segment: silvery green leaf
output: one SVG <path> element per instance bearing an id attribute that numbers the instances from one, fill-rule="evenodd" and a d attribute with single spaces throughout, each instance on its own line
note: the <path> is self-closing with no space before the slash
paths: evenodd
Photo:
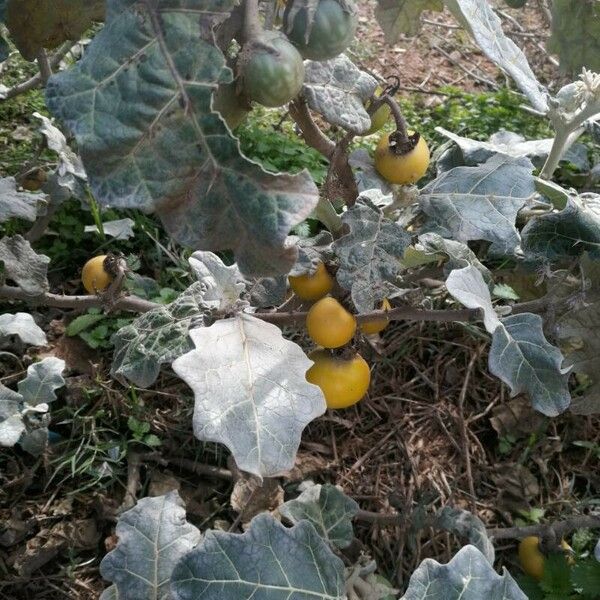
<path id="1" fill-rule="evenodd" d="M 287 278 L 283 276 L 267 278 L 267 277 L 251 280 L 247 282 L 247 293 L 249 296 L 251 306 L 258 308 L 275 307 L 279 306 L 285 301 L 288 285 Z"/>
<path id="2" fill-rule="evenodd" d="M 506 300 L 510 300 L 517 301 L 520 297 L 515 291 L 512 287 L 507 284 L 498 284 L 493 287 L 492 292 L 492 296 Z"/>
<path id="3" fill-rule="evenodd" d="M 64 135 L 47 117 L 36 112 L 32 115 L 41 121 L 40 132 L 45 136 L 48 148 L 58 155 L 59 161 L 56 171 L 59 181 L 69 181 L 71 177 L 84 181 L 86 180 L 86 174 L 80 157 L 70 148 Z"/>
<path id="4" fill-rule="evenodd" d="M 135 236 L 133 229 L 136 222 L 129 218 L 124 219 L 109 221 L 103 223 L 103 231 L 105 235 L 113 238 L 116 240 L 127 240 Z M 98 225 L 91 225 L 85 227 L 84 231 L 87 233 L 99 233 Z"/>
<path id="5" fill-rule="evenodd" d="M 461 537 L 468 539 L 469 543 L 480 551 L 492 567 L 495 559 L 495 552 L 494 547 L 487 534 L 485 524 L 475 515 L 465 510 L 448 506 L 443 508 L 436 514 L 434 528 L 441 529 L 452 532 Z"/>
<path id="6" fill-rule="evenodd" d="M 170 600 L 170 578 L 174 568 L 183 556 L 194 548 L 200 540 L 200 531 L 194 526 L 186 521 L 185 505 L 175 490 L 162 496 L 142 498 L 135 507 L 122 514 L 117 522 L 116 533 L 119 539 L 117 547 L 105 556 L 100 565 L 101 576 L 113 583 L 118 595 L 106 596 L 122 600 Z"/>
<path id="7" fill-rule="evenodd" d="M 342 54 L 336 58 L 322 62 L 306 61 L 305 66 L 305 79 L 303 89 L 303 94 L 312 110 L 322 115 L 328 123 L 339 126 L 352 133 L 359 135 L 366 133 L 371 128 L 371 118 L 365 108 L 365 103 L 371 98 L 377 87 L 376 79 L 356 67 L 349 58 Z"/>
<path id="8" fill-rule="evenodd" d="M 376 16 L 377 20 L 384 32 L 387 44 L 395 44 L 398 40 L 401 34 L 405 34 L 409 36 L 413 36 L 417 34 L 421 27 L 421 13 L 426 10 L 430 10 L 443 11 L 443 4 L 442 0 L 377 0 Z"/>
<path id="9" fill-rule="evenodd" d="M 496 154 L 502 154 L 516 158 L 528 157 L 538 170 L 543 166 L 552 147 L 555 138 L 550 138 L 538 140 L 527 140 L 519 134 L 505 130 L 501 130 L 491 136 L 487 142 L 475 140 L 457 135 L 441 127 L 436 127 L 436 131 L 453 141 L 459 147 L 463 166 L 473 166 L 483 163 Z M 570 162 L 581 170 L 589 170 L 589 161 L 587 157 L 587 147 L 583 144 L 573 144 L 562 158 L 562 162 Z"/>
<path id="10" fill-rule="evenodd" d="M 24 343 L 35 346 L 43 346 L 47 345 L 47 339 L 44 332 L 35 322 L 32 316 L 27 313 L 19 313 L 13 314 L 5 313 L 0 316 L 0 340 L 8 336 L 15 335 L 19 337 Z"/>
<path id="11" fill-rule="evenodd" d="M 350 545 L 354 537 L 352 521 L 359 508 L 358 504 L 335 486 L 330 484 L 313 484 L 301 493 L 296 499 L 288 501 L 279 507 L 280 513 L 294 524 L 298 523 L 303 520 L 309 521 L 315 528 L 318 534 L 330 545 L 340 548 L 344 548 Z"/>
<path id="12" fill-rule="evenodd" d="M 23 450 L 34 456 L 40 456 L 45 450 L 48 443 L 48 427 L 42 426 L 26 432 L 23 435 L 20 441 L 20 445 Z"/>
<path id="13" fill-rule="evenodd" d="M 37 254 L 32 248 L 29 242 L 19 235 L 0 239 L 0 262 L 4 262 L 4 279 L 14 281 L 23 292 L 31 296 L 37 296 L 47 291 L 49 287 L 47 279 L 47 271 L 50 260 L 47 256 Z"/>
<path id="14" fill-rule="evenodd" d="M 42 191 L 49 196 L 49 204 L 53 206 L 59 206 L 72 198 L 79 200 L 82 210 L 89 211 L 89 200 L 87 194 L 85 181 L 75 178 L 61 177 L 55 172 L 49 175 L 47 180 L 42 187 Z"/>
<path id="15" fill-rule="evenodd" d="M 43 195 L 26 192 L 21 192 L 17 191 L 17 184 L 14 177 L 0 177 L 0 224 L 14 218 L 23 219 L 32 222 L 37 218 L 39 205 L 43 203 Z"/>
<path id="16" fill-rule="evenodd" d="M 119 593 L 117 588 L 115 585 L 111 585 L 109 588 L 105 589 L 103 593 L 101 595 L 99 600 L 119 600 Z"/>
<path id="17" fill-rule="evenodd" d="M 565 208 L 559 212 L 553 212 L 532 218 L 522 231 L 523 249 L 526 254 L 548 260 L 579 256 L 586 252 L 594 259 L 600 258 L 600 195 L 592 194 L 586 194 L 575 198 L 570 197 Z"/>
<path id="18" fill-rule="evenodd" d="M 23 419 L 23 399 L 20 394 L 11 390 L 0 383 L 0 446 L 7 447 L 12 447 L 17 443 L 26 429 Z"/>
<path id="19" fill-rule="evenodd" d="M 392 189 L 389 183 L 381 177 L 380 177 L 375 168 L 373 159 L 369 153 L 365 148 L 357 148 L 351 152 L 349 159 L 349 163 L 353 170 L 359 193 L 363 193 L 369 190 L 378 189 L 384 194 L 392 194 Z"/>
<path id="20" fill-rule="evenodd" d="M 309 522 L 303 521 L 289 530 L 270 515 L 263 513 L 253 519 L 248 530 L 242 535 L 209 530 L 200 544 L 177 564 L 172 577 L 172 588 L 173 600 L 239 600 L 250 598 L 257 600 L 345 600 L 344 569 L 341 559 L 334 555 Z"/>
<path id="21" fill-rule="evenodd" d="M 1 419 L 2 407 L 3 400 L 1 396 L 1 389 L 0 391 L 0 446 L 5 447 L 13 447 L 18 443 L 22 435 L 26 430 L 26 426 L 20 413 L 16 412 L 4 419 Z"/>
<path id="22" fill-rule="evenodd" d="M 537 79 L 532 71 L 524 54 L 513 41 L 504 34 L 500 20 L 487 0 L 445 0 L 446 5 L 460 24 L 470 33 L 483 53 L 514 80 L 517 85 L 526 96 L 533 107 L 540 112 L 547 112 L 548 107 L 546 90 Z"/>
<path id="23" fill-rule="evenodd" d="M 489 368 L 491 372 L 509 386 L 513 396 L 523 392 L 528 395 L 534 409 L 547 416 L 556 416 L 567 409 L 571 401 L 568 384 L 568 368 L 563 369 L 563 356 L 559 349 L 549 343 L 544 336 L 541 317 L 530 313 L 523 313 L 509 316 L 501 319 L 501 325 L 496 328 L 493 334 L 489 358 Z"/>
<path id="24" fill-rule="evenodd" d="M 189 259 L 189 263 L 197 279 L 205 288 L 203 298 L 206 304 L 217 309 L 225 309 L 234 305 L 239 299 L 245 288 L 243 277 L 235 263 L 227 267 L 218 256 L 211 252 L 197 251 Z"/>
<path id="25" fill-rule="evenodd" d="M 276 175 L 266 171 L 240 153 L 239 144 L 217 112 L 211 110 L 212 95 L 217 86 L 233 79 L 222 52 L 215 46 L 213 28 L 228 18 L 237 0 L 212 0 L 208 4 L 194 0 L 136 3 L 129 0 L 108 0 L 105 26 L 94 38 L 80 61 L 72 68 L 55 74 L 47 84 L 47 106 L 74 134 L 94 194 L 100 204 L 156 212 L 169 232 L 178 242 L 199 250 L 233 250 L 240 270 L 249 277 L 287 273 L 296 260 L 296 248 L 285 245 L 290 229 L 310 215 L 318 201 L 318 189 L 308 173 Z"/>
<path id="26" fill-rule="evenodd" d="M 120 329 L 112 338 L 115 347 L 111 372 L 112 377 L 125 377 L 139 387 L 146 388 L 153 384 L 159 374 L 161 365 L 170 363 L 193 347 L 187 332 L 193 324 L 202 324 L 211 307 L 204 302 L 205 285 L 197 282 L 184 291 L 175 301 L 167 305 L 158 307 L 140 316 L 132 323 Z"/>
<path id="27" fill-rule="evenodd" d="M 339 268 L 336 279 L 343 288 L 350 291 L 354 305 L 360 313 L 372 311 L 375 306 L 379 306 L 383 299 L 397 296 L 404 291 L 397 286 L 401 280 L 402 266 L 400 262 L 406 248 L 410 245 L 411 237 L 404 229 L 383 215 L 382 211 L 365 199 L 361 199 L 343 215 L 343 222 L 349 229 L 349 233 L 334 241 L 334 250 L 339 259 Z"/>
<path id="28" fill-rule="evenodd" d="M 571 195 L 568 191 L 563 188 L 558 184 L 554 182 L 536 177 L 535 180 L 536 191 L 550 201 L 555 208 L 561 210 L 565 208 Z"/>
<path id="29" fill-rule="evenodd" d="M 547 44 L 548 50 L 559 55 L 561 70 L 576 75 L 584 67 L 596 72 L 600 72 L 600 19 L 598 12 L 597 2 L 581 2 L 577 0 L 555 0 L 551 3 L 552 17 L 552 35 Z"/>
<path id="30" fill-rule="evenodd" d="M 333 238 L 329 232 L 324 230 L 319 233 L 314 237 L 308 238 L 291 238 L 297 243 L 298 249 L 298 260 L 289 274 L 293 276 L 298 276 L 306 274 L 314 274 L 319 263 L 324 262 L 332 256 L 332 250 Z"/>
<path id="31" fill-rule="evenodd" d="M 463 268 L 472 265 L 480 272 L 487 283 L 492 282 L 492 276 L 488 269 L 480 262 L 475 254 L 466 244 L 452 240 L 446 239 L 435 233 L 424 233 L 419 236 L 418 240 L 417 249 L 422 251 L 429 255 L 445 255 L 448 259 L 444 265 L 444 272 L 448 275 L 454 270 Z"/>
<path id="32" fill-rule="evenodd" d="M 475 167 L 457 167 L 443 173 L 420 191 L 420 208 L 428 217 L 424 229 L 464 243 L 473 240 L 486 240 L 492 243 L 488 251 L 494 256 L 513 255 L 519 251 L 520 237 L 515 224 L 518 212 L 536 192 L 532 174 L 533 166 L 527 158 L 516 159 L 501 155 L 495 155 L 483 164 Z"/>
<path id="33" fill-rule="evenodd" d="M 229 448 L 239 468 L 260 477 L 272 477 L 293 467 L 302 431 L 309 422 L 324 413 L 326 407 L 321 389 L 305 381 L 305 373 L 312 364 L 300 347 L 284 338 L 279 328 L 247 314 L 239 314 L 232 318 L 219 320 L 209 327 L 190 330 L 189 334 L 196 347 L 173 362 L 173 371 L 192 388 L 195 398 L 193 423 L 195 436 L 200 440 L 222 443 Z"/>
<path id="34" fill-rule="evenodd" d="M 18 384 L 18 390 L 26 404 L 34 406 L 51 403 L 56 399 L 55 390 L 65 385 L 65 381 L 62 376 L 65 366 L 65 361 L 55 357 L 47 357 L 41 361 L 28 366 L 26 379 L 21 380 Z"/>
<path id="35" fill-rule="evenodd" d="M 487 331 L 492 335 L 500 323 L 500 321 L 493 306 L 489 288 L 481 273 L 476 267 L 471 265 L 462 269 L 454 270 L 451 272 L 446 281 L 446 287 L 449 293 L 457 300 L 467 308 L 482 310 L 484 323 Z"/>
<path id="36" fill-rule="evenodd" d="M 425 559 L 413 574 L 410 579 L 408 588 L 401 600 L 483 600 L 527 600 L 527 596 L 522 592 L 515 581 L 505 569 L 502 576 L 498 575 L 485 557 L 478 549 L 471 545 L 467 545 L 456 554 L 449 563 L 443 565 L 432 559 Z"/>
<path id="37" fill-rule="evenodd" d="M 575 413 L 587 415 L 600 413 L 600 298 L 597 293 L 593 293 L 590 297 L 586 297 L 585 302 L 572 308 L 559 318 L 556 326 L 557 336 L 563 343 L 569 343 L 571 349 L 565 360 L 565 366 L 570 367 L 577 373 L 585 374 L 589 379 L 589 386 L 585 388 L 582 396 L 574 399 L 570 410 Z"/>

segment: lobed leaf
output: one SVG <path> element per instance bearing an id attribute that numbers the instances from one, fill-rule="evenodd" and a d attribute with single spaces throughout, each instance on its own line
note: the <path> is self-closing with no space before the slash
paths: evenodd
<path id="1" fill-rule="evenodd" d="M 193 324 L 201 324 L 211 309 L 203 298 L 207 290 L 203 283 L 197 282 L 188 288 L 172 303 L 152 310 L 139 317 L 132 323 L 122 328 L 113 336 L 112 341 L 115 347 L 111 372 L 112 377 L 124 376 L 139 387 L 146 388 L 153 384 L 159 374 L 161 365 L 170 363 L 193 347 L 187 332 Z"/>
<path id="2" fill-rule="evenodd" d="M 454 270 L 451 272 L 446 281 L 446 287 L 448 291 L 455 299 L 468 308 L 477 309 L 481 309 L 486 330 L 491 334 L 501 325 L 500 320 L 493 306 L 489 288 L 480 271 L 474 266 L 469 266 L 462 269 Z"/>
<path id="3" fill-rule="evenodd" d="M 65 381 L 62 375 L 65 365 L 65 361 L 55 357 L 47 357 L 41 361 L 28 366 L 26 379 L 21 380 L 18 384 L 18 390 L 22 397 L 24 402 L 30 406 L 36 406 L 42 404 L 48 404 L 52 402 L 56 399 L 56 395 L 55 390 L 65 385 Z"/>
<path id="4" fill-rule="evenodd" d="M 115 584 L 101 598 L 117 598 L 121 600 L 170 600 L 170 578 L 175 566 L 182 557 L 196 546 L 200 540 L 200 531 L 194 526 L 187 522 L 184 503 L 175 490 L 163 496 L 140 499 L 135 507 L 122 514 L 117 522 L 116 531 L 119 541 L 115 549 L 108 553 L 101 562 L 100 569 L 102 576 Z"/>
<path id="5" fill-rule="evenodd" d="M 313 484 L 302 492 L 297 498 L 284 503 L 279 509 L 280 513 L 294 524 L 307 520 L 314 526 L 318 534 L 331 546 L 342 548 L 348 547 L 354 538 L 352 520 L 359 508 L 358 504 L 335 486 L 330 484 Z"/>
<path id="6" fill-rule="evenodd" d="M 339 126 L 357 135 L 365 134 L 371 128 L 371 118 L 365 108 L 365 104 L 373 95 L 377 87 L 376 79 L 357 68 L 349 58 L 343 54 L 331 60 L 319 62 L 309 61 L 305 62 L 305 80 L 303 88 L 303 93 L 310 108 L 323 116 L 328 123 Z"/>
<path id="7" fill-rule="evenodd" d="M 515 224 L 518 212 L 535 193 L 535 182 L 532 174 L 533 166 L 527 158 L 516 159 L 496 154 L 483 164 L 475 167 L 457 167 L 443 173 L 420 191 L 420 208 L 428 217 L 424 229 L 464 243 L 473 240 L 486 240 L 492 243 L 488 251 L 493 255 L 513 255 L 519 251 L 520 237 Z"/>
<path id="8" fill-rule="evenodd" d="M 106 25 L 94 39 L 80 62 L 72 69 L 53 76 L 47 86 L 47 107 L 67 124 L 76 138 L 92 189 L 100 204 L 156 211 L 170 234 L 180 243 L 202 250 L 233 250 L 242 273 L 249 275 L 268 275 L 287 272 L 296 260 L 297 250 L 285 241 L 291 228 L 308 217 L 318 202 L 318 189 L 306 171 L 294 176 L 271 174 L 240 154 L 239 145 L 218 113 L 211 111 L 212 95 L 219 84 L 232 80 L 222 53 L 214 44 L 213 26 L 228 18 L 236 0 L 171 0 L 164 2 L 108 0 Z"/>
<path id="9" fill-rule="evenodd" d="M 524 54 L 513 41 L 504 34 L 500 19 L 494 11 L 488 0 L 444 0 L 446 5 L 460 24 L 468 31 L 484 54 L 513 79 L 535 109 L 546 114 L 548 109 L 547 92 L 537 79 L 532 71 Z"/>
<path id="10" fill-rule="evenodd" d="M 468 539 L 469 543 L 482 553 L 492 567 L 495 559 L 495 552 L 494 547 L 488 536 L 485 524 L 475 515 L 465 510 L 451 507 L 443 507 L 436 515 L 434 527 L 437 529 L 441 529 L 452 532 L 460 536 Z"/>
<path id="11" fill-rule="evenodd" d="M 283 338 L 280 328 L 247 314 L 239 314 L 234 317 L 217 321 L 211 327 L 192 329 L 189 333 L 196 348 L 172 362 L 173 370 L 194 390 L 195 406 L 193 421 L 195 435 L 199 440 L 223 443 L 229 448 L 239 468 L 260 477 L 272 477 L 293 467 L 302 431 L 308 423 L 325 412 L 325 402 L 321 390 L 306 381 L 305 374 L 312 363 L 297 345 Z"/>
<path id="12" fill-rule="evenodd" d="M 38 212 L 39 205 L 43 203 L 43 195 L 17 191 L 17 185 L 16 180 L 12 177 L 2 177 L 0 180 L 0 224 L 14 218 L 23 219 L 32 222 L 36 220 Z"/>
<path id="13" fill-rule="evenodd" d="M 17 335 L 24 343 L 35 346 L 44 346 L 48 343 L 44 332 L 35 322 L 32 316 L 27 313 L 19 313 L 13 314 L 5 313 L 0 316 L 0 340 L 8 336 Z"/>
<path id="14" fill-rule="evenodd" d="M 522 231 L 523 249 L 525 253 L 544 260 L 550 260 L 580 256 L 586 251 L 592 259 L 600 259 L 600 195 L 594 194 L 585 194 L 576 198 L 570 197 L 565 208 L 559 212 L 553 212 L 531 219 Z"/>
<path id="15" fill-rule="evenodd" d="M 524 313 L 501 318 L 501 325 L 494 330 L 489 357 L 489 370 L 509 386 L 513 396 L 519 393 L 527 393 L 535 409 L 547 416 L 556 416 L 567 409 L 571 400 L 568 384 L 568 368 L 562 369 L 563 356 L 558 348 L 549 344 L 543 333 L 541 317 L 530 313 Z"/>
<path id="16" fill-rule="evenodd" d="M 383 212 L 365 198 L 361 199 L 341 217 L 349 232 L 334 242 L 333 248 L 339 259 L 339 268 L 336 279 L 343 288 L 350 291 L 355 308 L 362 313 L 370 311 L 381 303 L 383 299 L 397 296 L 404 292 L 398 285 L 401 279 L 402 266 L 400 262 L 406 248 L 410 245 L 411 237 L 402 227 L 384 216 Z"/>
<path id="17" fill-rule="evenodd" d="M 528 600 L 505 568 L 502 576 L 498 575 L 483 554 L 475 546 L 467 545 L 456 554 L 449 563 L 443 565 L 432 559 L 425 559 L 413 574 L 410 579 L 408 588 L 401 600 L 480 600 L 484 598 L 488 600 Z"/>
<path id="18" fill-rule="evenodd" d="M 29 242 L 19 234 L 14 236 L 0 239 L 0 262 L 4 263 L 4 278 L 15 282 L 28 296 L 37 296 L 47 291 L 49 287 L 47 279 L 47 271 L 50 258 L 44 255 L 38 255 L 32 248 Z"/>
<path id="19" fill-rule="evenodd" d="M 259 600 L 345 600 L 343 563 L 329 548 L 309 522 L 303 521 L 288 530 L 270 515 L 262 513 L 253 519 L 248 530 L 241 535 L 215 531 L 207 532 L 202 542 L 178 563 L 172 577 L 173 600 L 224 600 L 243 600 L 249 598 Z"/>

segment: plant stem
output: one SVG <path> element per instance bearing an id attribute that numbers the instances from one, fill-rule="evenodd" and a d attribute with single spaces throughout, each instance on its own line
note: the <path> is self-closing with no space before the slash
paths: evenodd
<path id="1" fill-rule="evenodd" d="M 42 84 L 45 86 L 48 80 L 52 75 L 52 68 L 45 50 L 42 48 L 39 52 L 37 56 L 37 61 L 40 72 Z"/>
<path id="2" fill-rule="evenodd" d="M 258 37 L 262 29 L 259 13 L 259 4 L 258 0 L 246 0 L 245 4 L 244 29 L 245 43 Z"/>

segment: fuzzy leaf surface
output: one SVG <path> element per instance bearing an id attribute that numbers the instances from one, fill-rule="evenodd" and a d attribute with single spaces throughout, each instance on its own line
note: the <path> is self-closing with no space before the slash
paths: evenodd
<path id="1" fill-rule="evenodd" d="M 26 379 L 21 380 L 18 384 L 18 390 L 22 397 L 25 403 L 31 406 L 36 406 L 42 404 L 48 404 L 56 400 L 56 395 L 55 391 L 66 384 L 62 374 L 65 367 L 64 360 L 54 357 L 48 357 L 43 360 L 28 366 Z"/>
<path id="2" fill-rule="evenodd" d="M 5 279 L 14 281 L 21 290 L 30 296 L 37 296 L 47 291 L 49 287 L 47 276 L 48 265 L 50 261 L 49 257 L 37 254 L 32 248 L 29 242 L 19 235 L 0 239 L 0 262 L 4 263 L 4 273 Z"/>
<path id="3" fill-rule="evenodd" d="M 527 600 L 527 596 L 521 591 L 515 581 L 505 569 L 502 576 L 498 575 L 483 554 L 473 546 L 469 545 L 462 548 L 452 559 L 449 563 L 443 565 L 432 559 L 425 559 L 410 578 L 408 589 L 402 600 L 478 600 L 484 599 L 489 600 Z"/>
<path id="4" fill-rule="evenodd" d="M 345 289 L 350 291 L 355 306 L 360 313 L 369 312 L 385 298 L 397 296 L 403 292 L 398 286 L 402 269 L 400 261 L 411 240 L 410 235 L 399 225 L 384 216 L 383 212 L 365 199 L 361 199 L 342 216 L 343 222 L 351 231 L 334 242 L 334 250 L 339 259 L 340 265 L 337 275 L 338 282 Z"/>
<path id="5" fill-rule="evenodd" d="M 201 543 L 178 563 L 172 577 L 173 600 L 224 600 L 241 600 L 249 598 L 256 600 L 345 600 L 343 563 L 329 548 L 309 522 L 303 521 L 289 530 L 270 515 L 262 513 L 253 519 L 248 530 L 242 535 L 216 531 L 207 532 Z"/>
<path id="6" fill-rule="evenodd" d="M 543 87 L 535 76 L 524 54 L 514 42 L 504 34 L 500 20 L 487 0 L 444 0 L 446 5 L 460 24 L 468 31 L 484 54 L 513 79 L 535 109 L 544 113 L 548 110 L 548 106 Z"/>
<path id="7" fill-rule="evenodd" d="M 209 327 L 193 329 L 188 332 L 196 348 L 173 362 L 173 369 L 193 390 L 195 398 L 193 423 L 195 436 L 200 440 L 224 443 L 232 453 L 239 468 L 260 477 L 272 477 L 293 467 L 302 431 L 309 422 L 324 413 L 326 407 L 321 389 L 305 381 L 305 373 L 312 364 L 298 345 L 283 338 L 280 328 L 247 314 L 239 314 L 232 318 L 219 320 Z"/>
<path id="8" fill-rule="evenodd" d="M 185 505 L 175 490 L 163 496 L 142 498 L 135 507 L 122 514 L 117 523 L 116 531 L 119 541 L 116 548 L 105 556 L 100 565 L 101 576 L 115 584 L 118 600 L 170 600 L 170 577 L 175 566 L 182 556 L 194 548 L 200 540 L 200 531 L 194 526 L 186 521 Z"/>
<path id="9" fill-rule="evenodd" d="M 520 236 L 515 224 L 518 212 L 535 193 L 535 182 L 532 174 L 533 164 L 526 158 L 516 159 L 500 155 L 495 155 L 483 164 L 475 167 L 457 167 L 443 173 L 420 191 L 420 207 L 428 217 L 425 226 L 425 231 L 432 231 L 446 237 L 465 243 L 472 240 L 485 240 L 492 242 L 489 251 L 492 255 L 513 255 L 519 250 Z"/>
<path id="10" fill-rule="evenodd" d="M 247 275 L 270 275 L 288 272 L 296 259 L 296 248 L 285 243 L 289 230 L 309 216 L 318 201 L 318 190 L 307 171 L 294 176 L 271 174 L 240 154 L 239 144 L 220 117 L 211 110 L 212 95 L 219 83 L 231 81 L 232 75 L 220 50 L 214 44 L 213 26 L 226 19 L 236 4 L 235 0 L 169 0 L 165 2 L 122 0 L 108 0 L 106 25 L 94 39 L 76 67 L 52 76 L 47 87 L 47 104 L 53 114 L 65 122 L 75 136 L 94 193 L 101 204 L 157 212 L 170 235 L 180 243 L 202 250 L 234 250 L 240 270 Z"/>
<path id="11" fill-rule="evenodd" d="M 19 337 L 24 343 L 35 346 L 44 346 L 48 343 L 44 332 L 35 322 L 32 316 L 27 313 L 19 313 L 13 314 L 5 313 L 0 316 L 0 340 L 8 336 L 15 335 Z"/>
<path id="12" fill-rule="evenodd" d="M 561 212 L 554 212 L 531 219 L 522 231 L 523 245 L 524 252 L 542 259 L 557 259 L 580 256 L 586 251 L 592 259 L 600 259 L 600 195 L 592 194 L 586 194 L 576 198 L 570 197 L 566 206 Z"/>
<path id="13" fill-rule="evenodd" d="M 347 496 L 335 486 L 330 484 L 316 484 L 303 491 L 300 496 L 283 504 L 279 509 L 281 514 L 295 524 L 303 520 L 309 521 L 315 528 L 317 532 L 328 544 L 340 548 L 344 548 L 350 545 L 354 537 L 352 520 L 359 508 L 358 504 L 352 499 Z"/>
<path id="14" fill-rule="evenodd" d="M 0 223 L 3 223 L 13 218 L 23 219 L 32 222 L 36 220 L 38 212 L 38 207 L 42 202 L 43 196 L 27 192 L 21 192 L 17 191 L 17 184 L 14 177 L 2 177 L 0 180 Z"/>
<path id="15" fill-rule="evenodd" d="M 153 384 L 159 374 L 161 365 L 170 363 L 193 347 L 188 332 L 192 324 L 203 324 L 205 315 L 209 312 L 209 306 L 204 302 L 205 285 L 199 282 L 192 285 L 170 304 L 156 308 L 140 316 L 132 323 L 122 328 L 113 336 L 114 350 L 111 373 L 114 377 L 123 376 L 138 386 L 145 388 Z"/>
<path id="16" fill-rule="evenodd" d="M 324 62 L 307 61 L 305 67 L 305 80 L 303 92 L 310 108 L 323 116 L 328 123 L 339 126 L 346 130 L 359 135 L 366 133 L 371 128 L 371 118 L 365 108 L 365 104 L 377 89 L 377 81 L 371 76 L 357 68 L 349 58 L 342 54 L 335 58 Z"/>
<path id="17" fill-rule="evenodd" d="M 534 409 L 547 416 L 556 416 L 567 409 L 571 400 L 568 384 L 568 369 L 562 369 L 564 358 L 559 349 L 548 342 L 543 333 L 541 316 L 529 313 L 509 315 L 501 320 L 501 325 L 494 330 L 489 357 L 489 370 L 509 386 L 513 396 L 523 392 L 528 395 Z"/>

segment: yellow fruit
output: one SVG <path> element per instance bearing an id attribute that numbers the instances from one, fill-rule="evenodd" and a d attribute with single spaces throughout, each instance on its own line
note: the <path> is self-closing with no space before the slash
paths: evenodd
<path id="1" fill-rule="evenodd" d="M 376 110 L 371 117 L 371 126 L 365 135 L 370 135 L 380 130 L 388 121 L 391 115 L 391 109 L 389 104 L 385 103 Z M 374 97 L 379 98 L 383 91 L 381 87 L 378 87 L 375 92 Z M 367 111 L 371 103 L 370 100 L 366 105 Z"/>
<path id="2" fill-rule="evenodd" d="M 325 348 L 338 348 L 348 343 L 354 336 L 356 329 L 356 321 L 353 315 L 348 312 L 337 300 L 331 297 L 325 297 L 314 304 L 309 311 L 307 317 L 306 322 L 308 334 L 316 344 Z"/>
<path id="3" fill-rule="evenodd" d="M 525 573 L 537 580 L 539 580 L 543 577 L 545 559 L 539 547 L 539 538 L 535 536 L 529 536 L 520 541 L 518 552 L 519 560 L 522 568 Z"/>
<path id="4" fill-rule="evenodd" d="M 357 353 L 351 359 L 335 358 L 327 350 L 315 350 L 308 357 L 316 363 L 308 371 L 306 375 L 307 381 L 320 387 L 324 395 L 328 408 L 346 408 L 356 403 L 363 398 L 368 389 L 370 381 L 370 370 L 367 362 Z"/>
<path id="5" fill-rule="evenodd" d="M 88 293 L 93 294 L 104 290 L 109 287 L 114 278 L 105 270 L 104 263 L 107 256 L 102 254 L 101 256 L 97 256 L 87 261 L 82 270 L 82 282 L 84 287 Z"/>
<path id="6" fill-rule="evenodd" d="M 313 275 L 307 274 L 299 276 L 292 276 L 288 277 L 291 288 L 298 297 L 303 300 L 312 301 L 322 298 L 330 292 L 333 287 L 333 279 L 323 263 L 319 263 L 315 272 Z"/>
<path id="7" fill-rule="evenodd" d="M 390 134 L 384 134 L 381 138 L 375 152 L 375 167 L 379 174 L 390 183 L 405 185 L 415 183 L 424 176 L 427 171 L 430 160 L 430 154 L 428 146 L 424 138 L 418 134 L 414 134 L 410 131 L 408 136 L 418 135 L 419 137 L 415 147 L 411 150 L 403 154 L 396 154 L 394 146 L 390 146 Z"/>
<path id="8" fill-rule="evenodd" d="M 379 320 L 363 323 L 359 326 L 362 332 L 367 335 L 372 335 L 377 334 L 384 330 L 387 326 L 389 324 L 389 320 L 384 318 Z M 382 303 L 381 310 L 389 311 L 392 307 L 386 297 Z"/>

